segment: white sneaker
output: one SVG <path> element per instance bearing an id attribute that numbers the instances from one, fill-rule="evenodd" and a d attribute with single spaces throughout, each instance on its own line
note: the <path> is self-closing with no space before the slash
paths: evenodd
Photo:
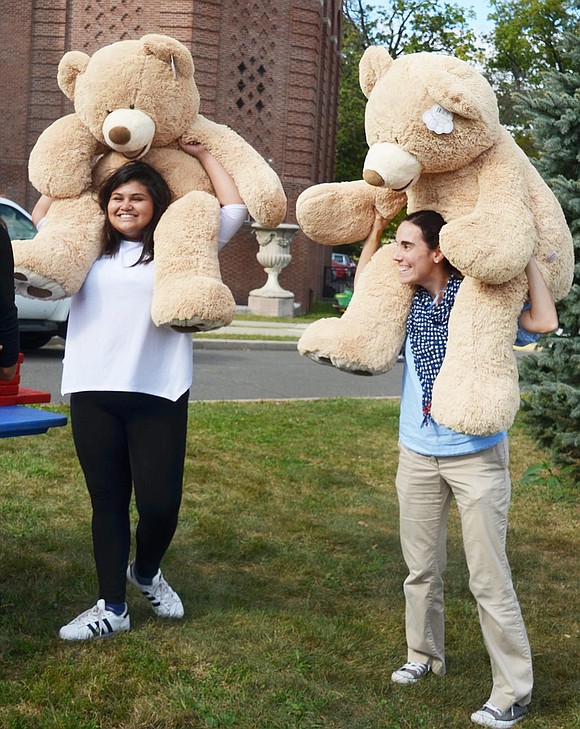
<path id="1" fill-rule="evenodd" d="M 414 684 L 426 676 L 431 670 L 430 664 L 410 661 L 406 663 L 400 668 L 393 672 L 390 679 L 395 683 L 406 685 Z"/>
<path id="2" fill-rule="evenodd" d="M 159 617 L 178 619 L 184 617 L 184 610 L 182 602 L 178 595 L 169 585 L 159 569 L 157 573 L 152 579 L 152 585 L 143 585 L 136 578 L 134 572 L 134 561 L 129 564 L 127 571 L 127 580 L 138 588 L 150 603 L 155 614 Z"/>
<path id="3" fill-rule="evenodd" d="M 66 640 L 90 640 L 110 636 L 117 632 L 130 631 L 130 621 L 128 609 L 120 616 L 106 609 L 104 600 L 99 598 L 96 605 L 82 613 L 60 629 L 59 634 L 60 638 Z"/>

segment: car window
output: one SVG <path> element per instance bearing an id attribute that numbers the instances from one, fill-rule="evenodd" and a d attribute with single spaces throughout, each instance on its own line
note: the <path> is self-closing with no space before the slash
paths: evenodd
<path id="1" fill-rule="evenodd" d="M 31 221 L 18 210 L 10 206 L 0 203 L 0 215 L 6 223 L 10 236 L 12 240 L 21 240 L 33 238 L 37 234 L 37 229 Z"/>

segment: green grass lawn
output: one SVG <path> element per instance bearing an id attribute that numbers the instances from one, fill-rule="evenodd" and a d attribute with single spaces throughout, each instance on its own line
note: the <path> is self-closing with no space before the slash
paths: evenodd
<path id="1" fill-rule="evenodd" d="M 399 547 L 394 479 L 397 456 L 397 401 L 329 400 L 273 403 L 197 403 L 191 405 L 183 508 L 178 532 L 163 565 L 165 575 L 184 600 L 186 619 L 172 623 L 153 618 L 146 601 L 129 586 L 132 632 L 92 643 L 69 644 L 58 640 L 58 627 L 95 602 L 96 585 L 91 551 L 89 503 L 68 427 L 55 429 L 45 435 L 0 440 L 0 590 L 4 598 L 0 614 L 0 728 L 5 729 L 183 729 L 190 727 L 396 729 L 473 727 L 468 717 L 490 694 L 489 668 L 467 579 L 456 515 L 451 518 L 446 586 L 448 676 L 430 677 L 416 687 L 393 686 L 389 674 L 405 660 L 402 582 L 406 574 Z M 535 658 L 536 685 L 532 712 L 523 725 L 529 729 L 567 729 L 580 726 L 578 543 L 578 491 L 518 482 L 526 467 L 546 459 L 517 424 L 511 433 L 513 489 L 510 536 L 510 559 Z"/>
<path id="2" fill-rule="evenodd" d="M 301 314 L 291 318 L 285 317 L 280 317 L 262 316 L 254 314 L 240 312 L 236 312 L 235 319 L 239 321 L 256 321 L 289 323 L 309 323 L 323 317 L 335 317 L 340 315 L 334 307 L 332 301 L 319 301 L 314 303 L 310 311 L 306 314 Z"/>

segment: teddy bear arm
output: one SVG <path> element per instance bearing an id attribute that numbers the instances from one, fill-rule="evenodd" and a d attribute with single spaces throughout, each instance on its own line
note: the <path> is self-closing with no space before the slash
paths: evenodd
<path id="1" fill-rule="evenodd" d="M 454 266 L 464 274 L 487 283 L 500 284 L 510 280 L 523 271 L 532 254 L 536 241 L 536 230 L 524 173 L 520 165 L 508 158 L 500 162 L 497 154 L 478 173 L 479 194 L 475 208 L 469 214 L 451 220 L 441 231 L 441 249 Z"/>
<path id="2" fill-rule="evenodd" d="M 282 222 L 286 214 L 286 197 L 280 179 L 276 173 L 258 152 L 239 135 L 227 126 L 213 122 L 198 114 L 196 121 L 182 136 L 184 141 L 196 141 L 202 144 L 215 156 L 235 182 L 241 197 L 246 205 L 251 216 L 265 227 L 275 227 Z"/>
<path id="3" fill-rule="evenodd" d="M 388 221 L 405 205 L 406 198 L 403 194 L 372 187 L 362 180 L 352 182 L 324 183 L 307 188 L 299 195 L 296 205 L 297 220 L 304 233 L 313 240 L 326 245 L 340 245 L 364 240 L 370 231 L 374 220 L 375 206 Z"/>
<path id="4" fill-rule="evenodd" d="M 81 122 L 76 114 L 71 114 L 57 120 L 41 134 L 30 155 L 29 168 L 30 181 L 41 193 L 56 198 L 77 197 L 91 186 L 91 162 L 93 157 L 104 148 Z"/>
<path id="5" fill-rule="evenodd" d="M 155 231 L 155 286 L 152 307 L 152 319 L 157 326 L 172 326 L 184 331 L 197 331 L 214 329 L 231 323 L 235 312 L 235 302 L 231 293 L 221 280 L 217 244 L 220 219 L 219 204 L 213 195 L 199 191 L 192 191 L 170 205 L 161 218 Z"/>

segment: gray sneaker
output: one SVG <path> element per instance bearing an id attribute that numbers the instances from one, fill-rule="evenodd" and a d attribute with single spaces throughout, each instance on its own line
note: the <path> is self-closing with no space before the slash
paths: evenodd
<path id="1" fill-rule="evenodd" d="M 179 619 L 184 617 L 184 610 L 182 602 L 178 595 L 169 585 L 159 569 L 157 573 L 152 579 L 152 585 L 147 585 L 141 584 L 134 575 L 134 561 L 129 564 L 127 571 L 127 580 L 138 588 L 141 593 L 147 598 L 154 612 L 158 617 Z"/>
<path id="2" fill-rule="evenodd" d="M 488 702 L 486 702 L 483 707 L 471 715 L 471 721 L 479 725 L 486 727 L 490 727 L 493 729 L 507 729 L 513 726 L 518 722 L 525 718 L 529 707 L 520 705 L 516 703 L 512 705 L 509 709 L 502 711 Z"/>
<path id="3" fill-rule="evenodd" d="M 425 677 L 431 670 L 430 665 L 424 663 L 411 661 L 406 663 L 400 668 L 393 672 L 390 679 L 395 683 L 406 685 L 413 684 Z"/>

